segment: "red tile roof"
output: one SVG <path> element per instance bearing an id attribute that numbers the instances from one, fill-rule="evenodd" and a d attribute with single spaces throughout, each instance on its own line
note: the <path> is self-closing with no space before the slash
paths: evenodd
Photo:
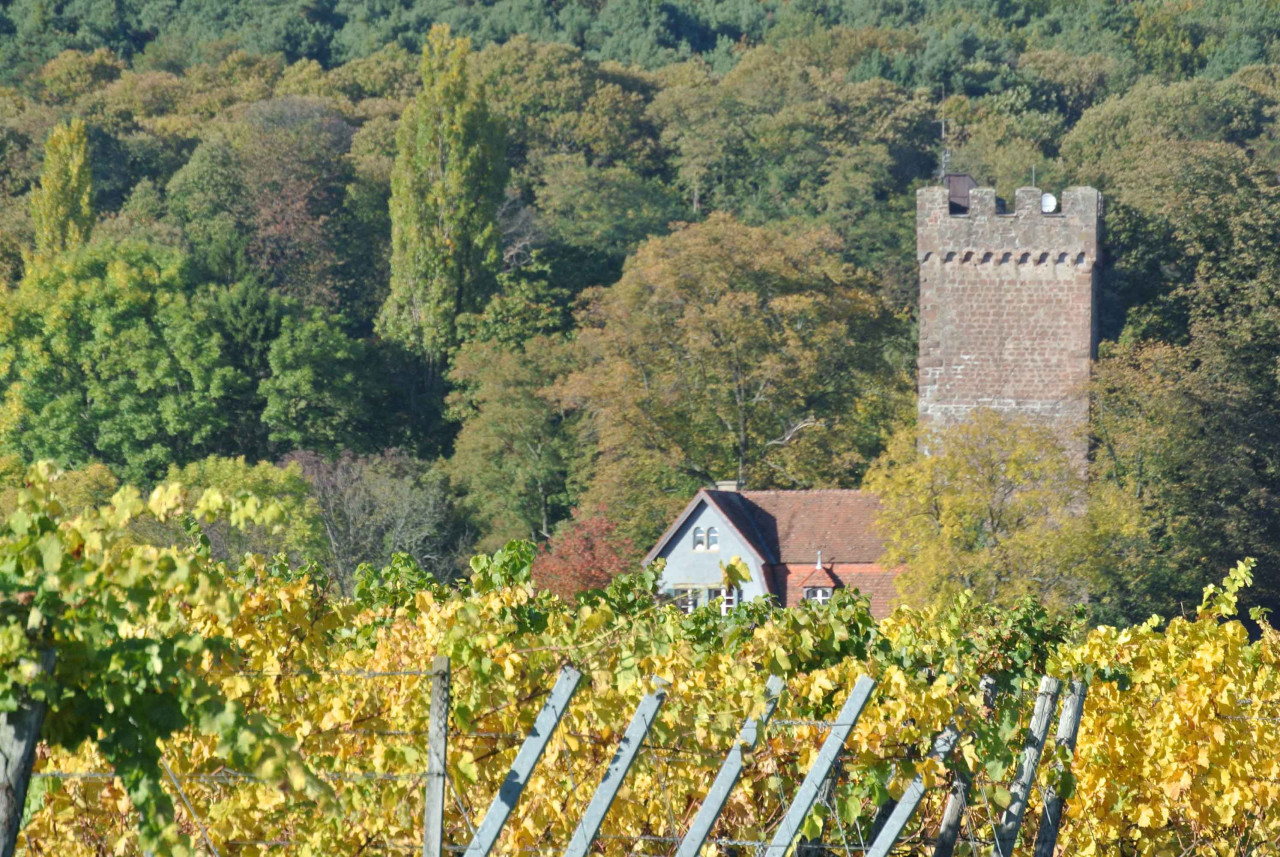
<path id="1" fill-rule="evenodd" d="M 869 493 L 855 490 L 747 491 L 740 492 L 703 489 L 697 494 L 645 558 L 646 564 L 656 558 L 669 540 L 703 499 L 714 504 L 767 564 L 815 562 L 820 549 L 824 563 L 876 563 L 883 552 L 883 543 L 875 531 L 875 519 L 880 507 L 877 497 Z"/>
<path id="2" fill-rule="evenodd" d="M 782 606 L 792 606 L 802 603 L 805 587 L 824 586 L 856 589 L 869 598 L 871 614 L 877 619 L 883 619 L 890 614 L 899 601 L 896 582 L 898 571 L 883 569 L 879 564 L 838 564 L 826 565 L 821 569 L 815 568 L 812 563 L 779 565 L 773 567 L 773 586 Z"/>
<path id="3" fill-rule="evenodd" d="M 736 527 L 755 542 L 762 552 L 774 563 L 813 563 L 821 550 L 823 563 L 876 563 L 880 558 L 885 547 L 875 528 L 875 520 L 880 508 L 879 500 L 871 493 L 855 490 L 805 490 L 801 491 L 706 491 L 707 495 L 733 520 Z"/>

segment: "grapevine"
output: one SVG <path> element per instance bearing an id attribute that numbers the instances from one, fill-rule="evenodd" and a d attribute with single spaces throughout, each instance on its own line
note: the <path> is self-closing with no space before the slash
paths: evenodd
<path id="1" fill-rule="evenodd" d="M 1069 797 L 1061 842 L 1070 854 L 1219 854 L 1227 842 L 1268 846 L 1279 837 L 1280 738 L 1280 638 L 1267 624 L 1254 641 L 1235 617 L 1235 599 L 1251 574 L 1244 564 L 1208 593 L 1196 617 L 1089 631 L 1030 602 L 1001 612 L 962 597 L 947 607 L 923 612 L 903 608 L 878 624 L 858 594 L 842 592 L 828 604 L 781 610 L 756 602 L 722 617 L 714 604 L 686 616 L 653 598 L 654 571 L 619 577 L 609 588 L 566 603 L 530 585 L 528 545 L 514 543 L 491 557 L 478 557 L 462 586 L 439 586 L 399 560 L 415 586 L 364 587 L 356 600 L 334 599 L 305 575 L 281 575 L 279 562 L 250 556 L 232 567 L 201 560 L 213 598 L 191 598 L 173 619 L 204 646 L 188 667 L 244 718 L 236 729 L 184 728 L 154 739 L 171 777 L 157 782 L 171 804 L 178 837 L 195 849 L 230 854 L 352 855 L 420 848 L 431 660 L 445 654 L 453 667 L 445 843 L 462 846 L 500 784 L 561 665 L 574 664 L 586 677 L 497 845 L 502 855 L 562 851 L 639 699 L 660 681 L 668 698 L 593 847 L 604 854 L 669 854 L 698 806 L 744 719 L 762 712 L 766 676 L 777 673 L 787 684 L 778 708 L 712 834 L 709 854 L 767 839 L 815 756 L 831 719 L 860 674 L 876 679 L 877 690 L 847 744 L 834 786 L 801 831 L 808 840 L 849 844 L 867 836 L 877 811 L 920 775 L 929 791 L 901 853 L 926 853 L 951 780 L 962 766 L 974 774 L 973 811 L 1000 813 L 1040 675 L 1087 678 L 1090 689 L 1075 759 L 1049 751 L 1024 829 L 1035 831 L 1043 787 L 1051 784 Z M 136 806 L 100 742 L 66 742 L 42 750 L 22 844 L 30 854 L 140 854 Z M 962 729 L 960 748 L 945 761 L 926 759 L 934 735 L 953 722 Z M 254 766 L 243 764 L 266 735 L 282 749 Z"/>

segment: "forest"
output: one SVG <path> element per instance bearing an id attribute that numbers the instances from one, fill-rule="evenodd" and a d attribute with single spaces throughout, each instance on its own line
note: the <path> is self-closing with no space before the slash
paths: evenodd
<path id="1" fill-rule="evenodd" d="M 697 488 L 728 478 L 759 488 L 874 487 L 886 498 L 911 585 L 930 596 L 964 587 L 1010 598 L 1041 587 L 1051 603 L 1087 605 L 1095 621 L 1122 622 L 1194 611 L 1202 589 L 1245 556 L 1258 562 L 1246 606 L 1280 605 L 1280 140 L 1280 2 L 1033 0 L 609 0 L 605 2 L 195 2 L 4 0 L 0 13 L 0 504 L 10 510 L 29 464 L 49 458 L 67 470 L 58 489 L 69 507 L 106 502 L 122 483 L 261 494 L 283 505 L 285 527 L 208 530 L 218 556 L 254 552 L 325 575 L 345 595 L 394 562 L 449 581 L 473 553 L 524 538 L 540 544 L 534 579 L 598 586 L 636 561 Z M 1094 380 L 1091 474 L 1072 479 L 1050 437 L 1025 426 L 992 423 L 952 444 L 973 454 L 914 459 L 915 193 L 945 169 L 970 173 L 1009 199 L 1017 186 L 1095 185 L 1106 197 L 1100 355 Z M 924 529 L 910 523 L 925 484 L 938 514 Z M 182 536 L 178 523 L 150 523 L 155 540 Z"/>

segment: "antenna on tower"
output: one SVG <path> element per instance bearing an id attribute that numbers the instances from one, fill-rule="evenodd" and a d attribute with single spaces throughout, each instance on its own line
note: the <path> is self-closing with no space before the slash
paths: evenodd
<path id="1" fill-rule="evenodd" d="M 943 146 L 940 158 L 939 167 L 939 182 L 944 181 L 946 176 L 950 171 L 951 152 L 948 145 L 947 130 L 946 120 L 943 118 L 937 121 L 941 129 L 941 138 Z"/>
<path id="2" fill-rule="evenodd" d="M 940 183 L 945 182 L 947 174 L 950 172 L 951 152 L 948 143 L 947 125 L 945 117 L 941 117 L 937 122 L 940 126 L 940 134 L 942 145 L 942 150 L 939 163 L 939 174 L 938 179 Z M 941 97 L 944 102 L 946 98 L 945 83 L 942 88 Z"/>

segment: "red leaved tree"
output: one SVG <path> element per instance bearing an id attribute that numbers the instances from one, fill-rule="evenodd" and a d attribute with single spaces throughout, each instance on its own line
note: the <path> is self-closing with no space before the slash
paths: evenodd
<path id="1" fill-rule="evenodd" d="M 605 587 L 616 575 L 638 569 L 640 555 L 631 539 L 620 534 L 616 523 L 599 511 L 584 518 L 575 509 L 572 520 L 564 524 L 549 541 L 541 547 L 532 569 L 533 582 L 538 588 L 550 591 L 566 601 L 581 591 Z"/>

